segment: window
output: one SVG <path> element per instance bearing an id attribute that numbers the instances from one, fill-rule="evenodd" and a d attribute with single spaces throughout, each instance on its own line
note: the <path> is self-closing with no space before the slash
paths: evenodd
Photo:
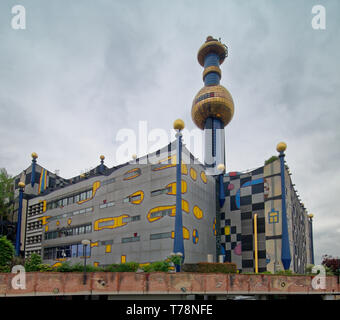
<path id="1" fill-rule="evenodd" d="M 140 236 L 135 236 L 137 237 L 130 237 L 122 238 L 122 243 L 136 242 L 140 241 Z"/>
<path id="2" fill-rule="evenodd" d="M 87 192 L 82 192 L 80 195 L 80 201 L 86 200 L 87 198 Z"/>
<path id="3" fill-rule="evenodd" d="M 78 194 L 74 196 L 74 201 L 75 203 L 80 201 L 80 195 Z"/>
<path id="4" fill-rule="evenodd" d="M 171 191 L 171 187 L 167 187 L 167 188 L 160 189 L 152 191 L 151 192 L 151 196 L 157 196 L 162 194 L 166 194 L 170 192 Z"/>
<path id="5" fill-rule="evenodd" d="M 90 190 L 86 192 L 86 199 L 88 199 L 92 197 L 92 190 Z"/>
<path id="6" fill-rule="evenodd" d="M 140 195 L 136 195 L 132 197 L 130 197 L 130 202 L 140 200 L 141 199 L 141 195 L 139 194 Z"/>
<path id="7" fill-rule="evenodd" d="M 160 239 L 171 238 L 171 232 L 165 232 L 167 233 L 163 233 L 151 234 L 150 236 L 150 240 L 155 240 Z"/>

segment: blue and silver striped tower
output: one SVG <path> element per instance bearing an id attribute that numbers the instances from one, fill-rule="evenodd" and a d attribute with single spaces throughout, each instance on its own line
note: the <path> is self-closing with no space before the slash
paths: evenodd
<path id="1" fill-rule="evenodd" d="M 218 175 L 222 173 L 217 167 L 221 164 L 225 166 L 225 139 L 224 128 L 232 119 L 234 112 L 234 105 L 232 97 L 226 88 L 220 85 L 221 73 L 220 64 L 222 64 L 227 54 L 227 47 L 219 41 L 209 36 L 206 41 L 201 47 L 198 52 L 198 60 L 201 66 L 204 67 L 203 76 L 204 86 L 195 97 L 192 106 L 192 119 L 197 126 L 205 132 L 205 156 L 204 160 L 206 168 L 207 175 Z"/>

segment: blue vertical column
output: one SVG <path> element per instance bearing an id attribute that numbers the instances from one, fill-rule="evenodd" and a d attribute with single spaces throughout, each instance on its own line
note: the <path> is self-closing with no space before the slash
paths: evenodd
<path id="1" fill-rule="evenodd" d="M 288 227 L 287 218 L 286 203 L 285 180 L 285 170 L 284 159 L 285 153 L 284 155 L 284 150 L 281 150 L 279 155 L 280 163 L 281 182 L 282 204 L 282 239 L 281 258 L 284 269 L 287 270 L 290 268 L 291 261 L 291 257 L 289 240 Z"/>
<path id="2" fill-rule="evenodd" d="M 36 158 L 33 158 L 32 161 L 32 165 L 31 180 L 31 186 L 34 187 L 35 181 L 36 165 Z"/>
<path id="3" fill-rule="evenodd" d="M 311 264 L 314 264 L 314 255 L 313 238 L 313 219 L 312 221 L 313 216 L 311 214 L 310 217 L 309 223 L 310 235 L 310 243 L 311 259 Z"/>
<path id="4" fill-rule="evenodd" d="M 15 250 L 16 256 L 19 256 L 20 255 L 21 235 L 21 228 L 22 214 L 23 200 L 23 196 L 24 188 L 25 184 L 23 182 L 19 182 L 19 200 L 18 215 L 17 226 L 16 235 Z"/>
<path id="5" fill-rule="evenodd" d="M 173 250 L 175 254 L 182 253 L 182 264 L 184 261 L 184 247 L 183 232 L 182 209 L 182 183 L 181 174 L 182 152 L 182 134 L 179 129 L 175 136 L 177 137 L 176 144 L 177 155 L 176 157 L 177 161 L 176 166 L 176 206 L 175 225 L 174 246 Z M 176 266 L 176 271 L 180 271 L 180 266 Z"/>

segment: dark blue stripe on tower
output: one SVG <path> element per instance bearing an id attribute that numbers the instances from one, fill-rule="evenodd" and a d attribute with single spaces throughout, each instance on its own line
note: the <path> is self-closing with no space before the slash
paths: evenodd
<path id="1" fill-rule="evenodd" d="M 212 66 L 219 66 L 219 58 L 217 54 L 215 53 L 210 53 L 205 56 L 204 64 L 204 68 L 206 68 Z M 211 72 L 205 76 L 204 81 L 205 86 L 216 85 L 218 85 L 220 81 L 220 76 L 215 72 Z"/>
<path id="2" fill-rule="evenodd" d="M 217 54 L 215 53 L 210 53 L 205 56 L 204 64 L 204 68 L 208 67 L 209 66 L 219 66 L 219 58 Z"/>

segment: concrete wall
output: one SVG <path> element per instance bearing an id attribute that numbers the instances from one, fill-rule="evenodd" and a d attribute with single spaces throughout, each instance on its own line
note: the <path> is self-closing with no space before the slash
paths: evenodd
<path id="1" fill-rule="evenodd" d="M 28 256 L 31 250 L 41 250 L 42 256 L 45 248 L 81 243 L 82 238 L 91 240 L 91 256 L 88 263 L 103 265 L 121 262 L 122 256 L 128 261 L 135 261 L 141 263 L 163 260 L 173 252 L 173 240 L 170 236 L 164 239 L 150 240 L 150 234 L 171 233 L 174 229 L 175 217 L 167 215 L 157 220 L 153 221 L 148 218 L 152 209 L 163 206 L 175 208 L 175 195 L 165 193 L 155 196 L 151 196 L 152 191 L 163 189 L 176 181 L 176 166 L 170 166 L 161 170 L 154 170 L 153 164 L 170 157 L 166 148 L 159 153 L 148 156 L 148 164 L 130 163 L 115 170 L 110 175 L 97 175 L 30 200 L 29 206 L 37 205 L 42 201 L 48 202 L 99 186 L 95 193 L 94 197 L 80 204 L 76 203 L 48 210 L 40 214 L 28 217 L 28 222 L 43 220 L 42 229 L 33 231 L 35 235 L 40 233 L 42 237 L 42 243 L 26 244 L 26 252 Z M 184 241 L 185 247 L 185 262 L 193 262 L 206 261 L 207 254 L 215 254 L 215 238 L 213 232 L 213 221 L 215 217 L 215 180 L 207 175 L 205 182 L 201 177 L 203 166 L 195 164 L 190 164 L 190 153 L 184 148 L 183 153 L 183 161 L 188 163 L 182 166 L 182 179 L 186 182 L 187 190 L 181 197 L 188 203 L 188 212 L 183 212 L 183 225 L 188 232 L 187 237 Z M 45 240 L 45 233 L 79 226 L 90 223 L 93 229 L 90 233 Z M 139 191 L 143 191 L 143 200 L 139 203 L 124 202 L 124 199 Z M 140 175 L 126 181 L 126 173 L 136 168 L 140 169 Z M 91 211 L 74 215 L 66 215 L 86 208 L 93 208 Z M 55 264 L 64 259 L 44 259 L 44 263 Z M 128 237 L 135 239 L 139 237 L 139 241 L 122 243 L 122 238 Z M 66 258 L 74 263 L 82 261 L 82 257 Z M 122 219 L 140 216 L 139 220 L 128 222 Z M 112 207 L 99 208 L 105 203 L 115 202 Z M 175 160 L 175 151 L 172 149 L 170 156 Z M 55 216 L 65 215 L 56 219 Z M 104 220 L 111 218 L 111 222 Z M 109 224 L 103 228 L 105 223 Z"/>

